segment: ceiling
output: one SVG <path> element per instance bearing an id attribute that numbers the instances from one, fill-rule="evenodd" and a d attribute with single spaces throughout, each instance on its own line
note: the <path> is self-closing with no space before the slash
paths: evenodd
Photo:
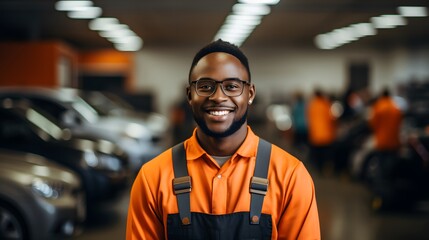
<path id="1" fill-rule="evenodd" d="M 154 46 L 160 47 L 169 46 L 179 47 L 186 46 L 201 46 L 211 41 L 231 10 L 235 0 L 93 0 L 95 6 L 101 7 L 103 11 L 102 17 L 116 17 L 120 22 L 128 25 L 144 42 L 143 48 Z M 271 14 L 265 16 L 260 24 L 242 45 L 248 47 L 314 47 L 314 37 L 318 34 L 325 33 L 354 23 L 369 22 L 370 18 L 384 14 L 397 14 L 396 8 L 401 5 L 416 6 L 429 6 L 429 1 L 425 0 L 281 0 L 278 4 L 271 7 Z M 65 12 L 59 12 L 54 9 L 55 0 L 0 0 L 0 41 L 63 40 L 78 49 L 87 50 L 106 48 L 113 48 L 112 44 L 88 28 L 89 20 L 76 20 L 68 18 Z M 369 36 L 342 47 L 384 47 L 401 45 L 412 46 L 418 46 L 429 43 L 429 17 L 421 18 L 408 18 L 408 25 L 398 27 L 394 29 L 381 29 L 376 36 Z"/>

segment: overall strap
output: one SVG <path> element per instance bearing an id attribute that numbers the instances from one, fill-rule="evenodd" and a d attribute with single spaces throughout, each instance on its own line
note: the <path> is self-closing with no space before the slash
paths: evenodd
<path id="1" fill-rule="evenodd" d="M 259 221 L 262 209 L 264 198 L 268 189 L 268 181 L 267 177 L 271 151 L 271 144 L 261 138 L 259 141 L 255 168 L 253 177 L 252 177 L 249 190 L 251 194 L 250 219 L 250 224 L 259 224 Z M 186 160 L 186 153 L 183 142 L 176 145 L 172 148 L 172 156 L 174 173 L 173 186 L 174 193 L 176 194 L 178 206 L 179 214 L 183 225 L 187 225 L 191 224 L 190 199 L 190 192 L 192 188 L 191 182 L 191 178 L 188 174 Z"/>
<path id="2" fill-rule="evenodd" d="M 183 142 L 176 145 L 172 148 L 172 157 L 174 173 L 173 185 L 173 189 L 177 199 L 179 213 L 181 221 L 183 225 L 187 225 L 191 224 L 190 198 L 190 194 L 192 187 L 191 182 L 191 178 L 188 173 L 187 166 L 186 153 Z"/>
<path id="3" fill-rule="evenodd" d="M 264 198 L 268 189 L 268 181 L 267 177 L 268 173 L 268 167 L 270 162 L 271 148 L 271 144 L 263 139 L 260 138 L 259 141 L 254 172 L 254 176 L 251 178 L 250 189 L 251 196 L 250 215 L 250 224 L 259 224 L 259 221 L 262 209 Z"/>

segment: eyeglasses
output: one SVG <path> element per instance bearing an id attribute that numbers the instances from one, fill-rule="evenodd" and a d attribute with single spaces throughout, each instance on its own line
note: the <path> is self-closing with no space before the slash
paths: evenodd
<path id="1" fill-rule="evenodd" d="M 195 81 L 191 81 L 191 84 L 195 84 L 195 88 L 197 95 L 204 97 L 208 97 L 212 95 L 216 91 L 217 87 L 217 84 L 220 84 L 223 92 L 226 96 L 233 97 L 237 97 L 241 95 L 243 93 L 244 85 L 250 85 L 249 81 L 245 81 L 240 79 L 228 79 L 221 81 L 219 81 L 211 79 L 200 79 Z"/>

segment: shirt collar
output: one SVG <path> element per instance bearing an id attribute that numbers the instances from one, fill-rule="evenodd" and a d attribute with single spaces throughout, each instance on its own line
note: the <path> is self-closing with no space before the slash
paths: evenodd
<path id="1" fill-rule="evenodd" d="M 247 135 L 244 141 L 237 151 L 236 151 L 238 155 L 240 155 L 243 157 L 255 157 L 256 155 L 257 147 L 259 139 L 259 137 L 255 135 L 253 131 L 251 130 L 250 126 L 247 126 Z M 190 138 L 185 141 L 186 153 L 188 161 L 189 160 L 194 160 L 199 158 L 206 154 L 208 155 L 204 149 L 202 148 L 198 142 L 196 135 L 196 129 L 194 129 L 193 134 Z"/>

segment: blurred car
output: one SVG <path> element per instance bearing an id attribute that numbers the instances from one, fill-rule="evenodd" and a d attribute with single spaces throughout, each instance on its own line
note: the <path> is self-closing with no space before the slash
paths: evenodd
<path id="1" fill-rule="evenodd" d="M 127 156 L 114 143 L 103 140 L 94 141 L 90 139 L 78 138 L 72 135 L 68 129 L 63 129 L 47 118 L 25 100 L 17 100 L 5 99 L 0 102 L 0 147 L 11 150 L 27 152 L 43 156 L 71 169 L 77 173 L 81 179 L 85 191 L 88 204 L 93 204 L 101 201 L 105 201 L 125 189 L 130 179 L 130 173 Z"/>
<path id="2" fill-rule="evenodd" d="M 138 123 L 146 126 L 151 133 L 153 143 L 166 144 L 167 131 L 170 126 L 167 118 L 159 113 L 138 111 L 119 96 L 111 92 L 89 91 L 74 89 L 77 93 L 83 99 L 96 110 L 99 115 L 103 117 L 110 117 L 118 120 Z"/>
<path id="3" fill-rule="evenodd" d="M 28 239 L 32 240 L 47 239 L 63 239 L 67 237 L 73 236 L 79 233 L 86 216 L 85 199 L 84 194 L 79 177 L 74 172 L 40 156 L 36 155 L 19 152 L 11 152 L 0 148 L 0 239 Z"/>
<path id="4" fill-rule="evenodd" d="M 30 100 L 32 105 L 36 106 L 44 112 L 54 118 L 57 123 L 63 128 L 69 128 L 76 137 L 103 139 L 115 143 L 126 152 L 130 160 L 130 167 L 133 172 L 137 172 L 143 164 L 163 151 L 163 147 L 157 145 L 154 141 L 153 135 L 145 123 L 127 120 L 126 118 L 120 117 L 100 116 L 95 109 L 90 106 L 87 102 L 80 97 L 75 89 L 69 89 L 65 88 L 53 89 L 37 87 L 5 87 L 0 89 L 0 100 L 9 98 L 14 100 L 23 99 Z"/>

